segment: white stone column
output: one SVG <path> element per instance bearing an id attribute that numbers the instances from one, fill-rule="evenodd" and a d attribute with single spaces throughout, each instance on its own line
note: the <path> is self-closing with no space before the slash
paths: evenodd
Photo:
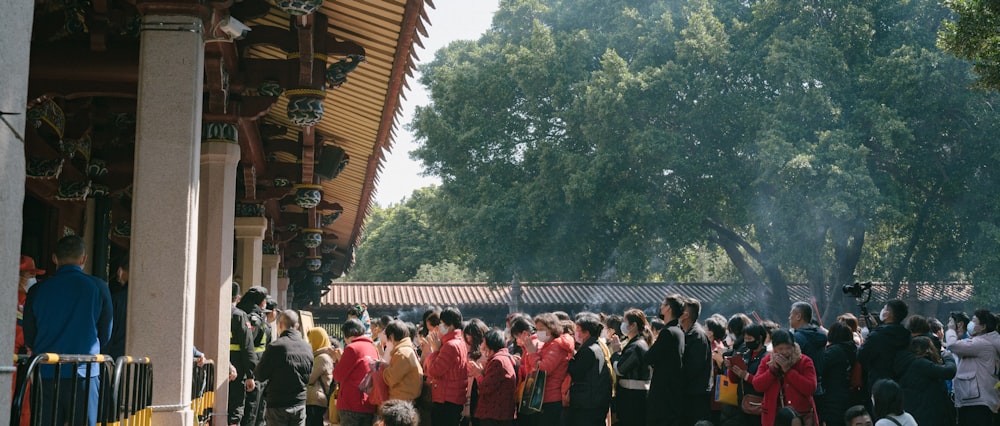
<path id="1" fill-rule="evenodd" d="M 250 287 L 262 285 L 261 274 L 263 240 L 268 221 L 262 217 L 237 217 L 235 221 L 235 233 L 237 249 L 236 258 L 236 269 L 235 274 L 241 285 L 241 292 L 245 293 Z"/>
<path id="2" fill-rule="evenodd" d="M 132 355 L 151 357 L 155 372 L 152 401 L 152 423 L 156 425 L 189 425 L 194 422 L 191 409 L 192 355 L 198 224 L 199 173 L 204 62 L 202 20 L 192 17 L 148 14 L 143 17 L 140 47 L 137 123 L 130 265 L 130 283 L 126 352 Z"/>
<path id="3" fill-rule="evenodd" d="M 214 413 L 221 413 L 224 417 L 228 407 L 228 380 L 229 362 L 229 322 L 232 291 L 234 220 L 237 164 L 240 158 L 239 144 L 219 142 L 202 142 L 201 149 L 200 194 L 213 194 L 202 198 L 199 203 L 199 225 L 195 335 L 195 343 L 216 365 Z"/>
<path id="4" fill-rule="evenodd" d="M 0 122 L 0 275 L 3 283 L 14 283 L 17 279 L 23 221 L 22 214 L 25 186 L 25 161 L 23 137 L 25 133 L 30 41 L 33 20 L 34 2 L 30 0 L 12 0 L 3 2 L 0 14 L 0 74 L 4 78 L 0 86 L 0 111 L 19 115 L 0 115 L 4 122 Z M 10 403 L 13 374 L 11 368 L 0 369 L 0 395 L 0 417 L 5 423 L 10 417 Z M 0 289 L 0 313 L 6 318 L 15 318 L 17 286 L 12 285 L 2 285 Z M 8 327 L 7 331 L 0 334 L 0 353 L 13 354 L 14 342 L 13 327 Z"/>
<path id="5" fill-rule="evenodd" d="M 280 260 L 279 254 L 263 254 L 261 266 L 262 283 L 261 285 L 268 289 L 269 294 L 277 303 L 278 285 L 278 267 Z"/>
<path id="6" fill-rule="evenodd" d="M 278 304 L 281 309 L 287 309 L 288 306 L 287 301 L 287 291 L 290 283 L 290 279 L 286 277 L 281 277 L 283 278 L 278 278 L 278 293 L 274 297 Z"/>

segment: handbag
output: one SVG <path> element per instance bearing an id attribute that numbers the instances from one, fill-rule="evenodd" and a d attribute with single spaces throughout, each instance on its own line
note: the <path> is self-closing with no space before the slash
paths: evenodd
<path id="1" fill-rule="evenodd" d="M 781 411 L 788 411 L 792 413 L 794 417 L 798 418 L 801 426 L 815 426 L 814 408 L 810 408 L 809 412 L 803 413 L 799 413 L 794 407 L 785 405 L 784 384 L 784 380 L 780 381 L 779 396 L 779 416 Z"/>
<path id="2" fill-rule="evenodd" d="M 328 398 L 328 419 L 331 424 L 339 424 L 340 422 L 339 412 L 336 406 L 338 395 L 339 397 L 339 383 L 333 385 L 333 389 L 332 394 L 328 393 L 328 395 L 333 395 Z"/>
<path id="3" fill-rule="evenodd" d="M 738 392 L 738 388 L 737 384 L 730 381 L 727 376 L 718 373 L 715 377 L 714 388 L 715 388 L 714 397 L 714 401 L 720 403 L 735 406 L 739 405 Z"/>
<path id="4" fill-rule="evenodd" d="M 372 405 L 378 406 L 388 400 L 388 387 L 382 375 L 383 369 L 383 365 L 377 365 L 371 370 L 372 376 L 372 384 L 370 392 L 368 395 L 368 403 Z"/>
<path id="5" fill-rule="evenodd" d="M 745 394 L 741 402 L 740 406 L 743 412 L 749 415 L 760 416 L 762 412 L 763 397 L 759 395 L 749 394 Z"/>
<path id="6" fill-rule="evenodd" d="M 518 407 L 518 413 L 523 415 L 539 413 L 542 411 L 543 399 L 546 381 L 546 373 L 539 369 L 537 369 L 528 375 L 525 381 L 520 403 Z"/>

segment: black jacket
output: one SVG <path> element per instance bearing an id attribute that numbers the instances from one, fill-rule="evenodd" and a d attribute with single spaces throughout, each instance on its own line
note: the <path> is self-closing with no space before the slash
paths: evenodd
<path id="1" fill-rule="evenodd" d="M 569 393 L 570 407 L 582 407 L 598 409 L 602 408 L 607 409 L 610 405 L 612 393 L 611 371 L 608 369 L 603 350 L 600 346 L 596 337 L 592 337 L 584 342 L 574 356 L 568 362 L 568 372 L 571 378 Z"/>
<path id="2" fill-rule="evenodd" d="M 945 381 L 954 378 L 957 370 L 954 358 L 949 355 L 942 356 L 943 364 L 937 364 L 926 358 L 918 358 L 912 353 L 908 351 L 902 351 L 897 354 L 896 365 L 900 385 L 904 394 L 904 409 L 914 417 L 919 425 L 949 425 L 954 424 L 954 410 Z"/>
<path id="3" fill-rule="evenodd" d="M 843 423 L 843 414 L 852 404 L 850 385 L 851 370 L 855 362 L 857 349 L 853 341 L 832 344 L 826 348 L 824 355 L 823 385 L 826 391 L 823 397 L 817 400 L 821 421 L 825 421 L 828 425 L 839 424 Z"/>
<path id="4" fill-rule="evenodd" d="M 879 325 L 870 333 L 858 352 L 858 358 L 863 368 L 867 379 L 866 383 L 869 390 L 877 380 L 886 378 L 897 379 L 893 364 L 898 352 L 906 349 L 910 340 L 910 332 L 903 326 L 897 323 Z"/>
<path id="5" fill-rule="evenodd" d="M 814 363 L 815 368 L 818 375 L 818 382 L 823 382 L 823 387 L 825 387 L 825 382 L 821 372 L 824 372 L 824 356 L 827 343 L 827 334 L 814 325 L 810 324 L 799 328 L 794 331 L 794 339 L 799 346 L 802 353 L 810 358 Z M 823 392 L 818 386 L 817 391 Z"/>
<path id="6" fill-rule="evenodd" d="M 252 339 L 252 333 L 250 321 L 246 313 L 237 307 L 233 306 L 231 310 L 230 357 L 230 362 L 237 371 L 237 380 L 242 381 L 248 378 L 252 378 L 257 364 L 257 358 L 254 353 L 254 349 Z"/>
<path id="7" fill-rule="evenodd" d="M 646 353 L 644 359 L 653 369 L 649 391 L 647 397 L 647 425 L 668 426 L 678 424 L 679 420 L 677 413 L 684 409 L 680 401 L 681 389 L 676 382 L 676 377 L 681 377 L 682 359 L 685 348 L 684 334 L 678 325 L 678 321 L 674 319 L 665 325 L 652 345 Z"/>
<path id="8" fill-rule="evenodd" d="M 266 394 L 266 401 L 269 408 L 283 408 L 305 405 L 307 384 L 312 370 L 313 360 L 313 352 L 310 344 L 304 341 L 297 330 L 286 330 L 268 346 L 255 370 L 256 378 L 261 381 L 269 381 Z"/>
<path id="9" fill-rule="evenodd" d="M 682 390 L 683 394 L 692 395 L 701 394 L 710 392 L 714 382 L 711 344 L 706 333 L 700 324 L 695 322 L 685 335 L 685 347 L 682 359 L 683 383 Z"/>
<path id="10" fill-rule="evenodd" d="M 127 283 L 110 286 L 110 291 L 113 308 L 113 313 L 112 330 L 106 351 L 102 352 L 111 355 L 114 360 L 125 354 L 125 339 L 127 323 L 127 313 L 128 291 Z"/>
<path id="11" fill-rule="evenodd" d="M 647 343 L 642 335 L 638 335 L 634 338 L 629 340 L 626 345 L 622 350 L 617 365 L 618 376 L 619 380 L 624 379 L 640 380 L 645 381 L 650 379 L 651 371 L 644 358 L 649 348 Z"/>

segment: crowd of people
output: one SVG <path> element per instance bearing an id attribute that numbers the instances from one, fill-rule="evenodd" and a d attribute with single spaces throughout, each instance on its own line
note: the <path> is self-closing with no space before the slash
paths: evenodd
<path id="1" fill-rule="evenodd" d="M 620 314 L 546 312 L 509 314 L 503 327 L 490 327 L 477 317 L 466 321 L 457 307 L 428 308 L 416 324 L 388 317 L 370 320 L 362 304 L 351 310 L 342 328 L 345 346 L 332 342 L 324 328 L 312 328 L 297 357 L 311 350 L 312 366 L 299 372 L 305 425 L 323 425 L 328 419 L 331 404 L 341 425 L 403 424 L 444 425 L 696 425 L 860 425 L 994 425 L 1000 398 L 996 389 L 1000 350 L 997 316 L 986 310 L 951 313 L 946 326 L 936 319 L 909 314 L 907 304 L 896 299 L 882 306 L 878 319 L 861 320 L 847 312 L 827 327 L 820 324 L 811 303 L 793 303 L 786 328 L 775 322 L 738 314 L 726 318 L 718 314 L 703 318 L 698 300 L 674 294 L 666 296 L 656 318 L 649 319 L 642 309 L 629 309 Z M 723 387 L 735 392 L 735 400 L 722 399 Z M 385 421 L 386 406 L 395 420 Z"/>

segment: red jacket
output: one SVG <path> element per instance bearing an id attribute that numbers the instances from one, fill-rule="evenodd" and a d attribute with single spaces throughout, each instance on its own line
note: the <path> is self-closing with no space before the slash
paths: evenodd
<path id="1" fill-rule="evenodd" d="M 513 420 L 515 416 L 515 393 L 517 386 L 517 377 L 513 359 L 506 348 L 501 348 L 487 361 L 482 374 L 478 379 L 478 401 L 474 415 L 475 418 L 505 421 Z"/>
<path id="2" fill-rule="evenodd" d="M 371 339 L 363 335 L 355 338 L 345 348 L 340 360 L 335 365 L 333 372 L 333 379 L 340 384 L 340 392 L 336 404 L 337 409 L 362 413 L 375 413 L 376 407 L 368 403 L 368 395 L 359 390 L 359 385 L 370 370 L 370 361 L 380 359 Z"/>
<path id="3" fill-rule="evenodd" d="M 575 344 L 573 336 L 569 334 L 563 334 L 545 343 L 536 353 L 525 353 L 522 362 L 527 368 L 529 372 L 536 370 L 536 367 L 546 373 L 546 379 L 543 403 L 554 402 L 561 402 L 563 396 L 562 385 L 568 373 L 568 363 L 574 354 Z"/>
<path id="4" fill-rule="evenodd" d="M 442 336 L 441 349 L 428 355 L 426 374 L 432 387 L 432 402 L 437 403 L 447 402 L 462 405 L 466 404 L 469 383 L 467 366 L 468 356 L 468 349 L 461 329 L 457 329 L 447 334 Z"/>
<path id="5" fill-rule="evenodd" d="M 756 375 L 752 379 L 752 384 L 757 391 L 764 393 L 762 407 L 761 424 L 768 425 L 774 424 L 776 412 L 780 407 L 778 402 L 779 392 L 783 385 L 785 401 L 784 405 L 792 407 L 802 415 L 811 412 L 814 419 L 814 424 L 819 424 L 818 417 L 816 417 L 815 404 L 813 397 L 817 387 L 817 377 L 813 362 L 807 355 L 802 355 L 800 360 L 781 378 L 775 375 L 767 365 L 772 355 L 769 353 L 762 359 Z"/>

